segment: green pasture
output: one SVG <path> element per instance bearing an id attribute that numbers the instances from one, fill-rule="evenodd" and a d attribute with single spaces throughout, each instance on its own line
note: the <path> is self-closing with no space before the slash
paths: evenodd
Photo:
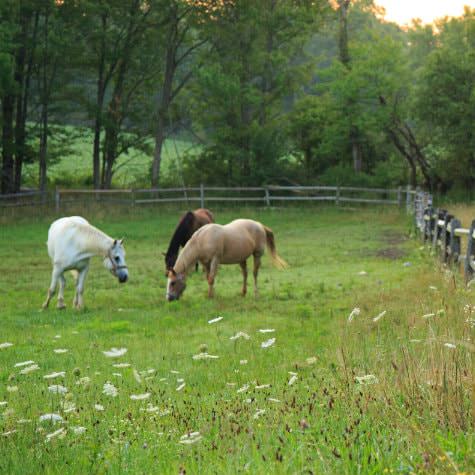
<path id="1" fill-rule="evenodd" d="M 251 282 L 247 298 L 240 297 L 241 277 L 239 266 L 222 266 L 217 275 L 215 299 L 207 300 L 207 285 L 200 270 L 191 276 L 181 301 L 166 303 L 163 252 L 181 212 L 161 209 L 133 210 L 101 209 L 85 217 L 113 237 L 125 237 L 130 280 L 122 286 L 95 260 L 87 277 L 83 311 L 72 310 L 72 276 L 67 276 L 66 310 L 40 310 L 49 282 L 51 268 L 45 245 L 48 227 L 54 216 L 5 218 L 0 225 L 0 473 L 69 473 L 216 474 L 319 473 L 350 474 L 471 473 L 475 470 L 474 441 L 470 397 L 472 384 L 470 331 L 475 317 L 472 291 L 464 287 L 457 272 L 441 268 L 412 234 L 410 218 L 393 209 L 316 208 L 213 210 L 220 224 L 241 216 L 257 219 L 274 229 L 278 253 L 290 264 L 287 270 L 274 269 L 265 255 L 260 273 L 260 298 L 254 299 Z M 127 349 L 126 354 L 111 358 L 102 353 L 112 348 Z M 62 417 L 58 422 L 39 419 L 48 413 Z M 81 209 L 71 209 L 69 214 L 81 214 Z"/>
<path id="2" fill-rule="evenodd" d="M 59 153 L 60 158 L 54 159 L 48 168 L 48 178 L 50 182 L 60 186 L 70 186 L 74 187 L 83 186 L 92 182 L 93 133 L 90 129 L 66 126 L 52 135 L 50 147 L 52 155 Z M 149 139 L 142 150 L 132 146 L 129 151 L 120 155 L 114 168 L 113 186 L 119 188 L 150 186 L 150 173 L 153 156 L 153 140 Z M 171 138 L 166 140 L 163 146 L 161 170 L 163 181 L 169 180 L 175 183 L 181 183 L 182 178 L 181 171 L 183 156 L 197 150 L 196 144 L 181 138 Z M 36 162 L 24 166 L 24 182 L 26 186 L 36 187 L 38 182 L 38 163 Z"/>

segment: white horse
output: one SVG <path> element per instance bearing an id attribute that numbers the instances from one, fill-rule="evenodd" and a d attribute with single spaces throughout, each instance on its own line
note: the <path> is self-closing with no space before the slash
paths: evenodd
<path id="1" fill-rule="evenodd" d="M 125 260 L 125 251 L 123 245 L 123 240 L 115 240 L 90 224 L 84 218 L 77 216 L 61 218 L 53 222 L 49 228 L 47 246 L 49 255 L 53 265 L 52 278 L 47 298 L 43 305 L 44 310 L 48 307 L 49 303 L 55 292 L 59 280 L 59 287 L 57 308 L 61 309 L 65 308 L 64 301 L 64 293 L 65 281 L 64 272 L 68 270 L 77 271 L 76 291 L 72 306 L 79 309 L 83 307 L 83 298 L 84 282 L 88 272 L 91 257 L 97 255 L 103 257 L 105 266 L 122 284 L 128 280 L 128 272 Z"/>

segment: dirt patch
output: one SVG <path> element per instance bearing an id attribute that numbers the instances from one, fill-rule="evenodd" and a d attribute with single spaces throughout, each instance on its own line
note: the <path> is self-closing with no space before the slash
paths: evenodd
<path id="1" fill-rule="evenodd" d="M 375 254 L 378 257 L 394 260 L 399 259 L 405 256 L 407 254 L 404 250 L 397 247 L 389 247 L 387 248 L 383 248 L 376 251 Z"/>
<path id="2" fill-rule="evenodd" d="M 390 230 L 382 233 L 380 239 L 385 243 L 392 246 L 396 246 L 405 242 L 409 238 L 402 233 L 396 231 Z"/>

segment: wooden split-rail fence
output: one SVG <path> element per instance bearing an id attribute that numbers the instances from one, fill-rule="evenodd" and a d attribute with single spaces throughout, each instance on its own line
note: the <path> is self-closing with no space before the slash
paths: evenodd
<path id="1" fill-rule="evenodd" d="M 419 231 L 424 243 L 428 244 L 434 254 L 438 254 L 440 261 L 454 267 L 458 267 L 463 266 L 464 276 L 467 283 L 471 281 L 474 277 L 475 269 L 475 220 L 472 221 L 470 228 L 463 228 L 460 220 L 446 210 L 433 207 L 432 202 L 432 196 L 428 193 L 422 192 L 418 192 L 415 199 L 414 211 L 416 226 Z M 464 251 L 462 248 L 462 239 L 466 237 L 466 247 Z"/>
<path id="2" fill-rule="evenodd" d="M 162 188 L 152 189 L 118 189 L 102 190 L 80 189 L 59 189 L 43 192 L 32 190 L 27 192 L 10 195 L 0 195 L 0 207 L 8 207 L 49 205 L 53 204 L 58 212 L 65 206 L 69 204 L 86 204 L 90 203 L 107 204 L 120 204 L 132 206 L 141 206 L 157 204 L 182 203 L 191 206 L 231 205 L 237 203 L 270 206 L 286 203 L 311 202 L 332 202 L 337 205 L 346 203 L 355 204 L 375 204 L 405 206 L 408 211 L 412 211 L 417 191 L 409 187 L 385 188 L 352 187 L 346 186 L 272 186 L 250 187 L 221 187 L 200 185 L 199 187 Z"/>

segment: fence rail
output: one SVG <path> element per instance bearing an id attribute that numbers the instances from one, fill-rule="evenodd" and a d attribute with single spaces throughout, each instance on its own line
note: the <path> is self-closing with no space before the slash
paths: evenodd
<path id="1" fill-rule="evenodd" d="M 474 278 L 475 270 L 475 220 L 472 221 L 470 228 L 465 228 L 461 226 L 461 221 L 444 209 L 434 208 L 432 205 L 432 198 L 430 194 L 422 192 L 418 192 L 415 201 L 415 217 L 416 225 L 424 242 L 429 244 L 432 251 L 439 255 L 440 261 L 454 267 L 459 267 L 462 263 L 466 284 Z M 465 251 L 462 250 L 462 238 L 467 237 L 467 242 Z"/>
<path id="2" fill-rule="evenodd" d="M 30 191 L 9 195 L 0 195 L 0 207 L 31 206 L 42 204 L 54 204 L 58 212 L 64 204 L 82 201 L 108 203 L 121 203 L 135 206 L 162 203 L 183 202 L 197 204 L 204 208 L 207 203 L 227 203 L 238 202 L 261 203 L 266 206 L 270 206 L 274 203 L 291 202 L 334 202 L 337 206 L 341 203 L 356 203 L 377 204 L 406 206 L 408 211 L 414 208 L 417 192 L 409 187 L 389 188 L 377 188 L 334 186 L 282 186 L 272 185 L 260 187 L 231 187 L 209 186 L 200 185 L 199 187 L 185 187 L 146 189 L 121 189 L 101 190 L 79 189 L 58 189 L 48 192 Z"/>

